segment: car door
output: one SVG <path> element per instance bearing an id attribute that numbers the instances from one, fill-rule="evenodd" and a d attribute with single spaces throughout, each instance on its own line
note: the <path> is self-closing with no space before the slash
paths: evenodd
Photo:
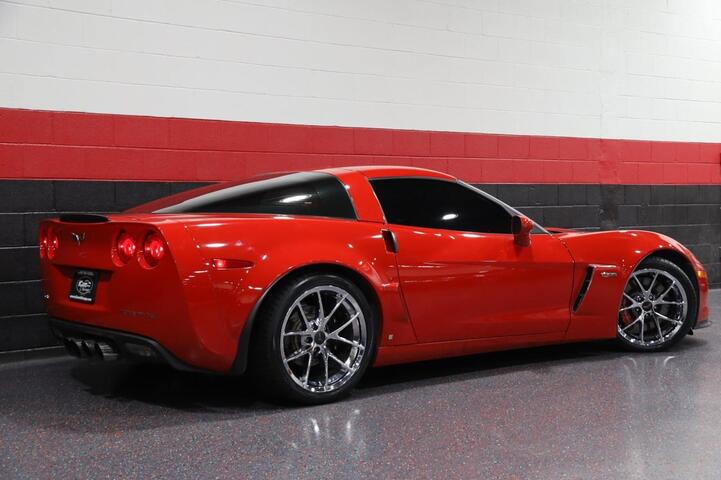
<path id="1" fill-rule="evenodd" d="M 427 342 L 563 332 L 567 328 L 570 318 L 569 308 L 573 276 L 573 261 L 566 247 L 557 239 L 537 226 L 534 230 L 530 246 L 517 246 L 511 231 L 512 210 L 491 197 L 467 185 L 450 180 L 430 178 L 388 178 L 370 180 L 396 242 L 398 265 L 402 290 L 419 342 Z"/>

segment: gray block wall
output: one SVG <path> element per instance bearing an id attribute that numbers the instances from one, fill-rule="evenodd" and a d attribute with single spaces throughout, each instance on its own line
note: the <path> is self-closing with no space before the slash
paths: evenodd
<path id="1" fill-rule="evenodd" d="M 140 203 L 200 185 L 196 183 L 145 182 L 0 180 L 0 352 L 54 345 L 55 341 L 48 329 L 40 292 L 37 243 L 39 221 L 43 218 L 74 212 L 118 212 Z M 636 185 L 495 184 L 477 186 L 515 207 L 545 226 L 581 228 L 590 230 L 629 227 L 658 231 L 677 239 L 689 247 L 706 266 L 712 285 L 721 286 L 721 185 Z"/>

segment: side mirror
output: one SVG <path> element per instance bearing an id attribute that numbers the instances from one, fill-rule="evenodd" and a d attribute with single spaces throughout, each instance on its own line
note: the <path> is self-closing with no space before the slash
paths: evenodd
<path id="1" fill-rule="evenodd" d="M 512 231 L 514 235 L 514 242 L 516 245 L 525 247 L 530 246 L 531 240 L 530 233 L 534 226 L 534 222 L 528 218 L 529 217 L 516 215 L 512 217 Z"/>

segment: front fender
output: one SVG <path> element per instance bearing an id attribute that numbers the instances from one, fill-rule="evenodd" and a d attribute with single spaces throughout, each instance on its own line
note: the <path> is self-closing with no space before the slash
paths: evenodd
<path id="1" fill-rule="evenodd" d="M 687 265 L 684 269 L 698 287 L 699 306 L 698 313 L 699 322 L 707 320 L 708 314 L 707 299 L 708 283 L 703 267 L 689 250 L 676 240 L 658 233 L 639 230 L 618 230 L 598 232 L 563 232 L 555 235 L 568 247 L 575 263 L 573 304 L 581 288 L 581 284 L 589 267 L 593 268 L 591 282 L 583 299 L 575 312 L 572 308 L 571 320 L 566 335 L 566 340 L 573 341 L 600 338 L 614 338 L 616 334 L 616 321 L 623 291 L 631 274 L 644 259 L 655 254 L 685 261 Z"/>

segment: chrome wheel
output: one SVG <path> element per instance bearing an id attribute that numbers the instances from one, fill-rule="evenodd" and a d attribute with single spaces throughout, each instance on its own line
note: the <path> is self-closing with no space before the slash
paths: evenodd
<path id="1" fill-rule="evenodd" d="M 619 336 L 632 344 L 644 347 L 655 347 L 668 342 L 676 336 L 683 326 L 688 314 L 688 302 L 687 293 L 681 281 L 665 270 L 654 268 L 643 268 L 634 272 L 629 279 L 625 288 L 619 311 L 617 329 Z"/>
<path id="2" fill-rule="evenodd" d="M 286 371 L 293 381 L 303 389 L 310 392 L 328 392 L 338 389 L 352 378 L 359 368 L 368 347 L 365 317 L 356 299 L 348 292 L 340 287 L 328 285 L 313 288 L 304 292 L 298 296 L 286 313 L 282 324 L 280 341 L 282 361 Z"/>

